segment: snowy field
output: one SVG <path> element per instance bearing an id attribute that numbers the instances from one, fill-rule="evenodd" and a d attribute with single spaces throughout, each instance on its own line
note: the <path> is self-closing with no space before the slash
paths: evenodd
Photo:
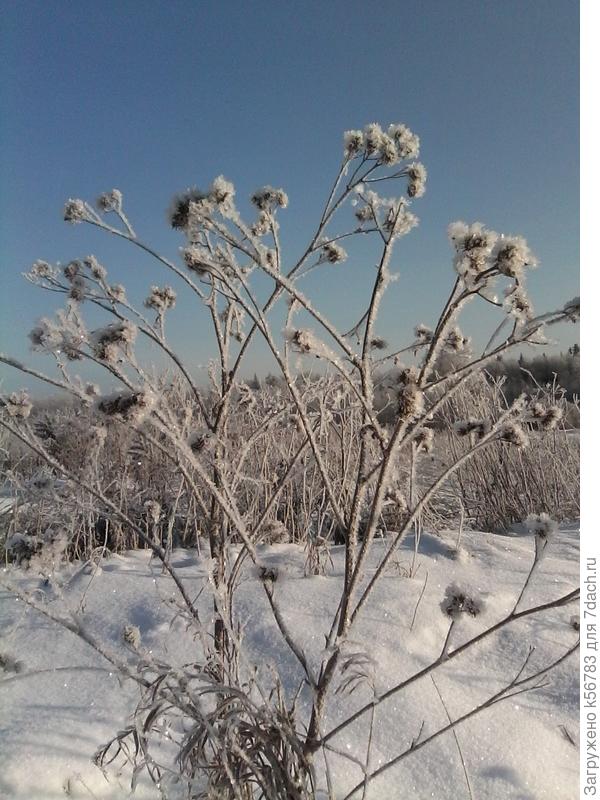
<path id="1" fill-rule="evenodd" d="M 3 590 L 0 594 L 0 653 L 21 661 L 21 672 L 0 672 L 0 797 L 4 800 L 57 800 L 61 798 L 124 798 L 130 796 L 128 770 L 118 760 L 105 775 L 91 762 L 96 749 L 127 724 L 140 694 L 132 682 L 122 682 L 88 645 Z M 579 796 L 578 662 L 575 654 L 554 669 L 543 688 L 494 705 L 409 756 L 372 783 L 367 797 L 380 800 L 388 798 L 504 800 L 570 800 Z M 531 536 L 503 536 L 466 531 L 460 559 L 452 556 L 456 533 L 423 537 L 416 576 L 406 577 L 412 554 L 412 542 L 406 542 L 363 613 L 352 640 L 374 660 L 376 692 L 381 693 L 439 656 L 449 623 L 439 607 L 447 586 L 455 580 L 474 588 L 485 600 L 484 614 L 458 623 L 450 649 L 502 618 L 513 606 L 532 561 L 534 544 Z M 570 621 L 579 609 L 573 604 L 512 623 L 450 662 L 426 676 L 376 708 L 371 760 L 373 769 L 409 746 L 416 737 L 429 735 L 497 691 L 517 673 L 532 644 L 536 648 L 527 669 L 534 671 L 572 646 L 578 637 Z M 136 656 L 122 643 L 124 625 L 137 625 L 141 631 L 142 645 L 156 657 L 182 663 L 197 659 L 200 646 L 179 621 L 171 625 L 173 584 L 146 550 L 106 559 L 94 577 L 72 566 L 58 573 L 64 597 L 73 611 L 81 606 L 87 626 L 133 662 Z M 274 590 L 286 620 L 313 667 L 318 665 L 342 581 L 343 548 L 332 549 L 333 566 L 325 577 L 304 577 L 305 552 L 294 545 L 276 545 L 262 550 L 263 562 L 280 570 Z M 267 681 L 270 665 L 276 665 L 283 684 L 292 692 L 301 680 L 297 664 L 277 629 L 258 580 L 249 569 L 237 594 L 237 616 L 244 623 L 246 655 L 260 665 Z M 562 526 L 521 604 L 525 607 L 555 599 L 579 585 L 579 532 L 576 526 Z M 206 560 L 191 551 L 177 551 L 172 558 L 192 595 L 206 586 Z M 373 697 L 363 685 L 350 696 L 336 695 L 327 711 L 326 730 Z M 3 574 L 24 590 L 38 589 L 37 598 L 59 611 L 64 601 L 34 576 L 9 568 Z M 368 714 L 333 739 L 337 750 L 362 758 Z M 363 776 L 350 758 L 332 757 L 337 796 L 341 799 Z M 208 591 L 200 594 L 201 620 L 210 628 L 211 605 Z M 142 777 L 134 795 L 142 800 L 159 795 Z M 381 545 L 374 545 L 371 558 L 376 559 Z M 167 798 L 178 797 L 177 790 L 168 790 Z M 411 625 L 425 580 L 425 589 Z"/>

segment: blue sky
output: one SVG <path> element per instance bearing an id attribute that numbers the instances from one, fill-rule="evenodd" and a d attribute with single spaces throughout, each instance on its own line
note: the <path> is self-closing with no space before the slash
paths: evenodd
<path id="1" fill-rule="evenodd" d="M 290 207 L 281 214 L 282 237 L 290 259 L 299 252 L 318 219 L 327 188 L 342 155 L 342 131 L 374 121 L 407 123 L 421 138 L 421 158 L 429 172 L 427 195 L 413 205 L 421 225 L 397 245 L 393 266 L 400 274 L 382 310 L 380 333 L 393 342 L 406 342 L 416 322 L 433 322 L 452 280 L 451 255 L 445 231 L 451 220 L 481 221 L 500 232 L 524 234 L 542 264 L 528 283 L 537 310 L 552 309 L 579 292 L 579 4 L 574 0 L 537 2 L 472 0 L 395 2 L 163 2 L 41 3 L 24 0 L 4 3 L 0 64 L 0 167 L 2 175 L 0 246 L 2 275 L 0 348 L 39 366 L 46 360 L 28 353 L 27 333 L 38 318 L 58 307 L 56 298 L 26 284 L 20 274 L 37 258 L 64 263 L 93 252 L 134 298 L 144 298 L 148 286 L 162 277 L 148 258 L 88 227 L 62 223 L 62 206 L 68 197 L 92 198 L 116 186 L 123 191 L 127 210 L 140 236 L 174 259 L 182 240 L 168 228 L 165 211 L 173 194 L 190 185 L 205 186 L 219 173 L 234 181 L 242 201 L 264 182 L 284 187 L 290 196 Z M 367 280 L 364 249 L 357 259 L 339 268 L 316 273 L 308 288 L 341 328 L 349 328 L 362 309 Z M 209 356 L 208 329 L 192 302 L 182 301 L 172 322 L 172 339 L 191 364 L 205 363 Z M 471 305 L 462 327 L 480 342 L 493 324 L 485 309 Z M 3 390 L 36 384 L 3 369 Z M 575 327 L 555 331 L 559 347 L 565 348 L 579 337 Z M 267 362 L 259 351 L 246 373 L 265 370 Z"/>

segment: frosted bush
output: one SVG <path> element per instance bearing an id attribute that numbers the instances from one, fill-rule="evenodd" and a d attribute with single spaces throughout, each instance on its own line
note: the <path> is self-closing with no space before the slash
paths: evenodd
<path id="1" fill-rule="evenodd" d="M 126 544 L 150 548 L 173 584 L 177 613 L 203 645 L 198 662 L 180 669 L 143 651 L 139 630 L 130 624 L 122 632 L 135 666 L 108 651 L 86 628 L 84 618 L 59 617 L 28 595 L 27 601 L 83 638 L 143 690 L 135 722 L 98 754 L 100 764 L 119 752 L 134 759 L 134 776 L 144 766 L 157 786 L 172 769 L 153 754 L 152 744 L 172 722 L 179 777 L 199 797 L 315 798 L 317 791 L 335 795 L 325 767 L 330 740 L 376 705 L 504 626 L 543 607 L 512 612 L 451 652 L 449 631 L 438 658 L 329 728 L 327 712 L 341 690 L 377 689 L 366 647 L 352 645 L 357 620 L 376 595 L 375 590 L 403 541 L 414 532 L 416 560 L 423 515 L 466 465 L 488 451 L 523 454 L 535 435 L 557 428 L 561 414 L 551 405 L 536 405 L 524 397 L 487 415 L 469 415 L 433 432 L 444 411 L 469 380 L 503 354 L 529 343 L 541 344 L 548 326 L 578 318 L 579 304 L 575 300 L 556 310 L 536 316 L 526 291 L 526 273 L 538 263 L 523 238 L 498 234 L 479 223 L 454 222 L 449 229 L 455 281 L 435 322 L 415 326 L 414 339 L 403 346 L 386 341 L 379 330 L 379 312 L 397 276 L 392 270 L 394 246 L 419 223 L 413 208 L 426 189 L 427 169 L 418 161 L 420 139 L 404 124 L 371 124 L 344 134 L 339 168 L 316 227 L 297 261 L 290 261 L 280 238 L 280 216 L 290 202 L 285 190 L 266 185 L 250 193 L 252 219 L 244 220 L 234 183 L 220 175 L 204 190 L 191 187 L 173 198 L 167 218 L 182 239 L 179 258 L 167 259 L 137 237 L 118 188 L 100 195 L 95 205 L 71 198 L 63 209 L 66 222 L 90 224 L 155 257 L 177 287 L 151 285 L 139 309 L 93 255 L 69 263 L 63 271 L 37 260 L 26 279 L 66 300 L 56 319 L 42 318 L 29 335 L 33 347 L 54 362 L 56 379 L 2 355 L 1 361 L 64 390 L 86 417 L 69 441 L 50 420 L 45 426 L 25 394 L 5 398 L 0 425 L 72 488 L 74 502 L 86 510 L 84 533 L 67 527 L 40 545 L 37 568 L 52 579 L 52 562 L 71 551 L 94 558 Z M 327 572 L 331 542 L 344 546 L 343 586 L 318 665 L 310 664 L 280 610 L 281 572 L 264 559 L 262 547 L 290 541 L 306 544 L 306 574 Z M 276 678 L 263 688 L 246 650 L 236 602 L 247 565 L 258 579 L 273 621 L 302 677 L 296 696 L 309 687 L 302 720 Z M 374 242 L 376 269 L 359 318 L 347 320 L 343 334 L 301 280 L 311 272 L 355 259 L 356 237 Z M 180 293 L 187 292 L 211 324 L 216 348 L 200 382 L 195 367 L 169 342 L 169 325 Z M 209 637 L 194 597 L 170 557 L 177 534 L 194 544 L 203 560 L 212 603 Z M 458 325 L 463 310 L 472 300 L 505 315 L 482 351 Z M 453 625 L 462 614 L 479 618 L 483 603 L 470 590 L 450 585 L 441 606 Z M 278 374 L 263 385 L 243 377 L 253 346 L 261 340 Z M 78 362 L 102 368 L 118 388 L 103 394 L 72 371 Z M 421 482 L 419 469 L 439 447 L 442 433 L 462 445 Z M 529 522 L 537 544 L 527 585 L 554 529 L 540 514 Z M 157 374 L 137 352 L 141 340 L 169 361 L 171 373 Z M 414 750 L 412 746 L 374 772 L 359 760 L 364 777 L 348 798 Z M 487 703 L 491 705 L 542 674 L 523 678 L 518 676 Z M 544 605 L 544 609 L 568 604 L 578 597 L 575 590 Z M 91 305 L 104 322 L 91 330 L 85 320 Z M 542 669 L 547 671 L 576 649 L 576 644 Z M 271 311 L 285 299 L 284 322 Z M 439 731 L 426 736 L 417 747 L 425 746 Z"/>

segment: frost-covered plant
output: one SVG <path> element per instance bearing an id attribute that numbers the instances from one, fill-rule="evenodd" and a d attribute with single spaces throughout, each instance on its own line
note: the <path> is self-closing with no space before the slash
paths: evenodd
<path id="1" fill-rule="evenodd" d="M 441 605 L 442 611 L 453 620 L 457 618 L 460 614 L 467 614 L 473 617 L 477 617 L 483 611 L 483 604 L 481 600 L 477 595 L 467 588 L 462 587 L 456 584 L 453 584 L 447 588 L 445 597 Z"/>
<path id="2" fill-rule="evenodd" d="M 213 597 L 214 625 L 202 659 L 186 671 L 150 660 L 134 630 L 126 629 L 123 637 L 139 661 L 137 670 L 106 651 L 79 620 L 61 617 L 28 596 L 26 600 L 86 640 L 147 692 L 132 730 L 117 737 L 117 749 L 130 734 L 136 742 L 137 769 L 144 765 L 157 784 L 166 770 L 149 755 L 157 723 L 174 714 L 182 723 L 177 760 L 184 780 L 197 797 L 312 798 L 323 781 L 315 766 L 339 731 L 374 706 L 370 704 L 327 731 L 327 709 L 351 665 L 352 680 L 366 673 L 366 661 L 347 654 L 348 641 L 398 548 L 439 493 L 472 459 L 494 447 L 523 452 L 530 444 L 529 426 L 552 429 L 557 413 L 534 408 L 522 397 L 492 417 L 467 419 L 454 429 L 466 447 L 419 487 L 415 469 L 437 444 L 431 423 L 472 377 L 501 355 L 525 343 L 543 344 L 547 326 L 578 317 L 578 302 L 572 301 L 556 311 L 536 316 L 526 293 L 526 275 L 537 263 L 523 238 L 499 235 L 479 223 L 453 223 L 448 230 L 454 254 L 454 284 L 434 325 L 417 325 L 414 340 L 389 352 L 377 329 L 381 305 L 396 276 L 392 271 L 394 246 L 419 223 L 412 206 L 425 192 L 427 171 L 419 161 L 419 138 L 403 124 L 372 125 L 345 134 L 342 160 L 317 225 L 299 259 L 290 263 L 281 245 L 279 214 L 289 205 L 286 191 L 267 185 L 252 193 L 253 217 L 246 220 L 237 206 L 235 185 L 220 175 L 205 190 L 190 188 L 173 199 L 168 218 L 183 240 L 179 259 L 168 259 L 140 240 L 125 213 L 122 194 L 115 189 L 100 196 L 95 206 L 77 198 L 68 201 L 63 215 L 70 224 L 90 224 L 155 257 L 180 292 L 188 292 L 210 319 L 216 347 L 201 389 L 194 371 L 168 340 L 167 329 L 177 296 L 174 288 L 152 285 L 142 308 L 131 303 L 122 285 L 109 283 L 108 272 L 92 255 L 59 269 L 37 260 L 26 278 L 66 300 L 55 321 L 44 317 L 29 334 L 33 347 L 53 359 L 59 378 L 43 374 L 3 355 L 1 361 L 69 393 L 81 407 L 96 414 L 92 427 L 110 433 L 91 437 L 99 451 L 108 438 L 128 439 L 133 458 L 124 472 L 133 493 L 150 473 L 141 471 L 145 449 L 162 458 L 169 481 L 165 508 L 143 482 L 137 509 L 98 478 L 102 470 L 69 459 L 34 427 L 29 399 L 6 398 L 0 424 L 81 495 L 110 526 L 119 525 L 157 557 L 172 580 L 189 627 L 206 639 L 196 603 L 169 557 L 178 508 L 209 551 L 208 585 Z M 279 574 L 261 560 L 260 544 L 285 529 L 293 539 L 298 529 L 313 548 L 333 537 L 345 548 L 343 586 L 318 665 L 310 665 L 278 608 Z M 296 719 L 295 703 L 271 686 L 266 700 L 244 653 L 236 591 L 248 560 L 252 563 L 278 630 L 294 656 L 310 696 L 303 720 Z M 305 288 L 304 277 L 318 269 L 352 259 L 354 241 L 367 236 L 377 246 L 376 267 L 363 311 L 342 334 Z M 471 300 L 495 307 L 504 317 L 482 352 L 459 327 L 460 313 Z M 575 600 L 576 590 L 541 607 L 513 613 L 458 648 L 442 656 L 372 702 L 380 702 L 514 619 Z M 266 388 L 250 389 L 242 374 L 255 341 L 261 339 L 280 376 Z M 168 360 L 179 386 L 178 401 L 135 350 L 141 339 Z M 92 363 L 106 372 L 119 389 L 98 396 L 73 373 L 74 362 Z M 444 604 L 451 618 L 465 611 L 479 620 L 479 601 L 454 589 Z M 399 760 L 426 744 L 431 736 L 373 772 L 364 766 L 365 779 L 348 798 Z M 283 334 L 273 328 L 273 310 L 280 299 L 288 301 Z M 83 313 L 90 306 L 106 320 L 91 331 Z M 321 569 L 324 551 L 309 551 L 309 569 Z M 379 398 L 390 395 L 388 423 L 383 423 Z M 493 702 L 527 681 L 519 674 Z M 377 552 L 376 569 L 365 576 L 366 559 Z M 386 197 L 376 191 L 383 182 L 396 196 Z M 325 768 L 328 796 L 334 793 Z M 377 551 L 372 544 L 384 532 Z"/>
<path id="3" fill-rule="evenodd" d="M 505 531 L 525 518 L 532 508 L 546 511 L 559 521 L 576 519 L 579 515 L 579 438 L 567 429 L 569 407 L 563 390 L 555 383 L 549 387 L 537 387 L 524 407 L 517 432 L 509 427 L 497 441 L 478 451 L 458 469 L 453 484 L 447 487 L 447 497 L 459 498 L 469 520 L 475 529 Z M 475 375 L 456 392 L 442 410 L 439 424 L 453 433 L 439 432 L 437 447 L 444 457 L 453 460 L 458 459 L 491 430 L 491 426 L 510 405 L 506 396 L 506 383 L 501 379 L 493 379 L 489 374 Z M 508 439 L 519 436 L 527 444 L 523 447 L 514 446 Z"/>

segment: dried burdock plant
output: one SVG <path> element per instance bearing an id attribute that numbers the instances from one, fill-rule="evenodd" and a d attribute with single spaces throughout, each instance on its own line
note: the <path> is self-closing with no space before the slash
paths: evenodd
<path id="1" fill-rule="evenodd" d="M 497 358 L 528 343 L 542 346 L 549 326 L 578 318 L 577 299 L 550 313 L 536 314 L 526 292 L 526 275 L 537 263 L 524 239 L 495 233 L 480 223 L 453 223 L 449 229 L 455 280 L 435 324 L 416 326 L 414 340 L 401 347 L 389 344 L 377 331 L 381 305 L 396 276 L 392 272 L 394 246 L 419 223 L 412 207 L 425 192 L 427 171 L 419 161 L 419 138 L 403 124 L 371 125 L 345 133 L 342 161 L 317 224 L 299 259 L 289 263 L 281 243 L 279 216 L 289 203 L 285 191 L 267 185 L 252 193 L 252 219 L 243 219 L 232 183 L 219 175 L 206 190 L 189 189 L 173 199 L 168 221 L 183 238 L 180 258 L 168 259 L 139 238 L 124 211 L 124 199 L 117 188 L 101 195 L 95 206 L 77 198 L 67 201 L 63 217 L 70 223 L 91 225 L 154 257 L 169 275 L 170 284 L 149 286 L 145 303 L 137 308 L 92 255 L 73 262 L 63 271 L 36 260 L 26 279 L 66 300 L 56 319 L 42 318 L 30 333 L 31 346 L 53 360 L 58 377 L 44 374 L 4 355 L 1 361 L 72 396 L 76 412 L 50 417 L 42 429 L 33 401 L 23 393 L 3 398 L 0 423 L 17 447 L 29 448 L 30 460 L 70 487 L 65 510 L 77 509 L 59 537 L 35 537 L 40 549 L 56 545 L 51 561 L 132 546 L 150 548 L 169 576 L 189 625 L 199 632 L 202 626 L 196 602 L 170 558 L 175 541 L 207 553 L 214 619 L 203 659 L 182 669 L 149 660 L 138 631 L 129 625 L 122 633 L 130 656 L 140 659 L 136 670 L 115 656 L 85 628 L 85 620 L 62 617 L 29 595 L 23 599 L 85 640 L 144 690 L 134 723 L 101 752 L 97 761 L 104 764 L 121 751 L 160 786 L 169 769 L 151 753 L 167 718 L 177 717 L 176 763 L 191 797 L 312 799 L 323 781 L 315 766 L 340 730 L 369 712 L 373 731 L 374 706 L 517 619 L 575 601 L 577 590 L 539 606 L 513 612 L 450 652 L 445 643 L 440 657 L 327 731 L 327 710 L 340 686 L 349 692 L 372 679 L 371 663 L 363 648 L 349 655 L 347 646 L 362 613 L 401 544 L 412 531 L 416 541 L 425 516 L 446 488 L 459 486 L 467 468 L 490 453 L 525 455 L 541 435 L 556 435 L 561 416 L 554 404 L 537 406 L 524 397 L 501 407 L 474 409 L 438 424 L 466 389 Z M 307 543 L 307 572 L 323 573 L 332 542 L 344 548 L 343 584 L 319 664 L 310 664 L 277 603 L 284 584 L 277 569 L 261 559 L 265 542 L 283 541 Z M 259 577 L 267 608 L 311 691 L 300 716 L 275 680 L 265 694 L 246 656 L 235 607 L 241 575 L 248 560 Z M 302 279 L 317 269 L 345 269 L 358 237 L 374 242 L 376 267 L 363 311 L 341 334 L 319 302 L 309 296 Z M 185 292 L 207 316 L 214 335 L 215 358 L 208 363 L 203 386 L 166 334 Z M 573 651 L 575 646 L 528 679 L 520 672 L 496 695 L 372 772 L 369 767 L 370 733 L 364 779 L 348 796 L 364 789 L 390 767 L 454 725 L 525 687 Z M 458 325 L 462 311 L 472 300 L 505 315 L 481 353 Z M 258 339 L 266 346 L 277 374 L 263 385 L 242 377 Z M 442 605 L 453 625 L 462 614 L 480 622 L 478 599 L 454 587 Z M 72 370 L 79 362 L 103 371 L 119 389 L 106 395 L 90 388 Z M 141 340 L 170 363 L 170 372 L 159 376 L 138 353 Z M 533 521 L 537 564 L 548 543 L 550 527 L 540 515 Z M 91 331 L 83 318 L 89 308 L 106 321 Z M 273 311 L 281 298 L 288 301 L 284 329 Z M 433 473 L 424 468 L 443 447 L 447 456 Z M 8 533 L 7 550 L 21 534 L 16 521 Z M 397 190 L 395 198 L 378 194 L 381 185 Z M 40 501 L 26 513 L 43 516 Z"/>

